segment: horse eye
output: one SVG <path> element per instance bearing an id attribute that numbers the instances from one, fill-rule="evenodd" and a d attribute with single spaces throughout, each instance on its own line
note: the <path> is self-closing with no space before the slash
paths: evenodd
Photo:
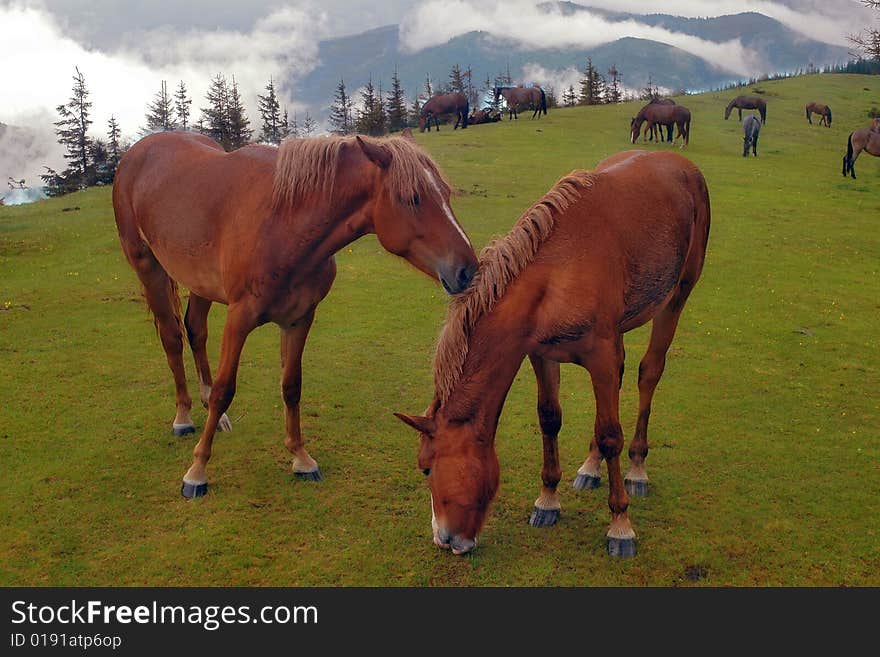
<path id="1" fill-rule="evenodd" d="M 418 206 L 420 203 L 420 198 L 418 194 L 415 194 L 412 199 L 412 202 L 414 206 Z"/>
<path id="2" fill-rule="evenodd" d="M 422 471 L 425 476 L 426 476 L 430 475 L 431 469 L 429 468 L 424 468 Z"/>

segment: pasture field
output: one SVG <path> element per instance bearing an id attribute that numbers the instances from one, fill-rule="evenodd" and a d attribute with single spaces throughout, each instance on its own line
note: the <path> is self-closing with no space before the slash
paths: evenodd
<path id="1" fill-rule="evenodd" d="M 677 99 L 693 111 L 691 146 L 683 152 L 702 168 L 709 183 L 713 214 L 706 267 L 683 315 L 655 401 L 649 436 L 652 495 L 633 500 L 629 511 L 640 542 L 636 559 L 615 561 L 606 555 L 607 475 L 597 491 L 574 491 L 570 484 L 587 451 L 595 409 L 587 373 L 574 366 L 563 367 L 562 518 L 554 528 L 535 530 L 526 524 L 540 485 L 541 449 L 532 372 L 526 362 L 512 387 L 497 434 L 502 484 L 475 553 L 462 559 L 432 546 L 428 489 L 416 465 L 416 434 L 392 417 L 392 411 L 421 412 L 432 398 L 431 358 L 447 300 L 440 287 L 383 251 L 372 236 L 338 254 L 338 280 L 317 314 L 304 358 L 303 425 L 308 447 L 326 475 L 322 484 L 293 480 L 284 444 L 277 328 L 258 328 L 246 345 L 231 416 L 234 430 L 216 438 L 208 497 L 188 502 L 178 494 L 195 439 L 172 437 L 173 385 L 159 341 L 117 239 L 108 189 L 95 189 L 27 206 L 0 209 L 0 472 L 0 585 L 392 585 L 880 585 L 880 338 L 880 158 L 860 157 L 855 182 L 839 174 L 847 136 L 880 100 L 880 77 L 817 75 L 757 85 L 769 103 L 757 158 L 743 159 L 740 124 L 722 112 L 735 90 Z M 418 135 L 460 191 L 454 209 L 478 249 L 502 233 L 563 174 L 629 148 L 627 127 L 639 104 L 553 110 L 545 118 Z M 629 334 L 621 416 L 628 441 L 634 428 L 637 403 L 636 372 L 649 335 L 645 327 Z M 835 115 L 832 129 L 806 124 L 804 104 L 811 100 L 830 103 Z M 213 307 L 209 351 L 216 365 L 224 307 Z M 186 356 L 192 394 L 198 395 L 190 356 Z M 199 429 L 206 413 L 198 406 L 193 414 Z"/>

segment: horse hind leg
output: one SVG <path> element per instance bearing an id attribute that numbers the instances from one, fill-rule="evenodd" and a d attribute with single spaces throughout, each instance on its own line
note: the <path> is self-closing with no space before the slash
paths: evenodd
<path id="1" fill-rule="evenodd" d="M 321 481 L 323 477 L 318 465 L 305 448 L 300 423 L 300 405 L 302 381 L 302 373 L 301 360 L 306 341 L 314 316 L 314 309 L 308 314 L 297 322 L 293 327 L 283 329 L 281 337 L 281 352 L 283 368 L 282 375 L 282 390 L 285 407 L 285 416 L 286 430 L 285 445 L 293 457 L 292 472 L 298 478 L 310 481 Z"/>
<path id="2" fill-rule="evenodd" d="M 203 406 L 207 409 L 209 402 L 213 380 L 207 354 L 206 344 L 208 335 L 207 318 L 212 302 L 191 292 L 183 320 L 193 356 L 199 381 L 200 395 Z M 232 431 L 231 422 L 227 415 L 223 413 L 218 423 L 218 431 Z"/>
<path id="3" fill-rule="evenodd" d="M 557 487 L 562 475 L 559 460 L 557 437 L 562 424 L 562 411 L 559 401 L 560 368 L 558 362 L 548 360 L 535 356 L 529 356 L 535 373 L 538 387 L 538 398 L 537 411 L 542 433 L 543 450 L 542 487 L 541 492 L 535 503 L 529 522 L 532 527 L 540 528 L 554 525 L 559 520 L 561 507 Z"/>

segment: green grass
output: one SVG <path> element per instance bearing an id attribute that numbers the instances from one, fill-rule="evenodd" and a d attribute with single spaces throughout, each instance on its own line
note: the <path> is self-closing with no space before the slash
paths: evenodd
<path id="1" fill-rule="evenodd" d="M 430 359 L 447 300 L 439 288 L 366 238 L 339 254 L 337 283 L 318 312 L 304 359 L 303 425 L 309 448 L 327 477 L 320 485 L 292 480 L 283 439 L 277 328 L 263 326 L 247 342 L 232 409 L 234 432 L 218 436 L 210 469 L 212 489 L 206 498 L 190 503 L 179 497 L 180 479 L 190 462 L 193 440 L 172 438 L 173 386 L 158 339 L 116 237 L 108 189 L 96 189 L 32 205 L 0 209 L 0 472 L 0 585 L 691 585 L 686 568 L 704 566 L 703 585 L 880 585 L 880 449 L 877 438 L 880 373 L 877 327 L 880 305 L 880 159 L 862 156 L 856 182 L 839 175 L 847 133 L 867 122 L 865 114 L 880 93 L 880 78 L 836 75 L 760 83 L 770 107 L 756 158 L 742 159 L 739 123 L 721 118 L 730 91 L 680 99 L 693 111 L 692 143 L 685 153 L 705 171 L 712 199 L 713 220 L 705 271 L 686 308 L 653 409 L 649 466 L 654 492 L 630 506 L 641 554 L 633 560 L 615 561 L 605 556 L 607 477 L 599 491 L 575 492 L 569 484 L 586 453 L 594 405 L 585 371 L 563 367 L 562 519 L 554 529 L 534 530 L 525 524 L 540 486 L 541 450 L 531 370 L 524 366 L 511 389 L 497 437 L 502 485 L 475 554 L 457 559 L 431 545 L 429 495 L 416 463 L 416 435 L 392 417 L 392 411 L 420 412 L 432 398 Z M 571 168 L 590 168 L 607 155 L 626 148 L 630 106 L 554 110 L 547 117 L 419 136 L 460 190 L 454 209 L 477 247 L 508 230 L 522 211 Z M 628 359 L 621 409 L 625 433 L 632 435 L 637 403 L 634 376 L 648 337 L 646 327 L 627 335 Z M 826 102 L 834 108 L 834 128 L 808 126 L 802 111 L 807 100 Z M 209 347 L 215 364 L 225 308 L 214 307 Z"/>

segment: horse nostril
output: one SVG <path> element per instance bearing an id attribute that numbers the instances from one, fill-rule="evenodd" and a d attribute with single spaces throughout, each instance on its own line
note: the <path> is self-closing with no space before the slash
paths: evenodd
<path id="1" fill-rule="evenodd" d="M 456 281 L 458 284 L 460 292 L 468 287 L 473 278 L 475 271 L 473 267 L 468 266 L 460 268 L 457 274 Z"/>

